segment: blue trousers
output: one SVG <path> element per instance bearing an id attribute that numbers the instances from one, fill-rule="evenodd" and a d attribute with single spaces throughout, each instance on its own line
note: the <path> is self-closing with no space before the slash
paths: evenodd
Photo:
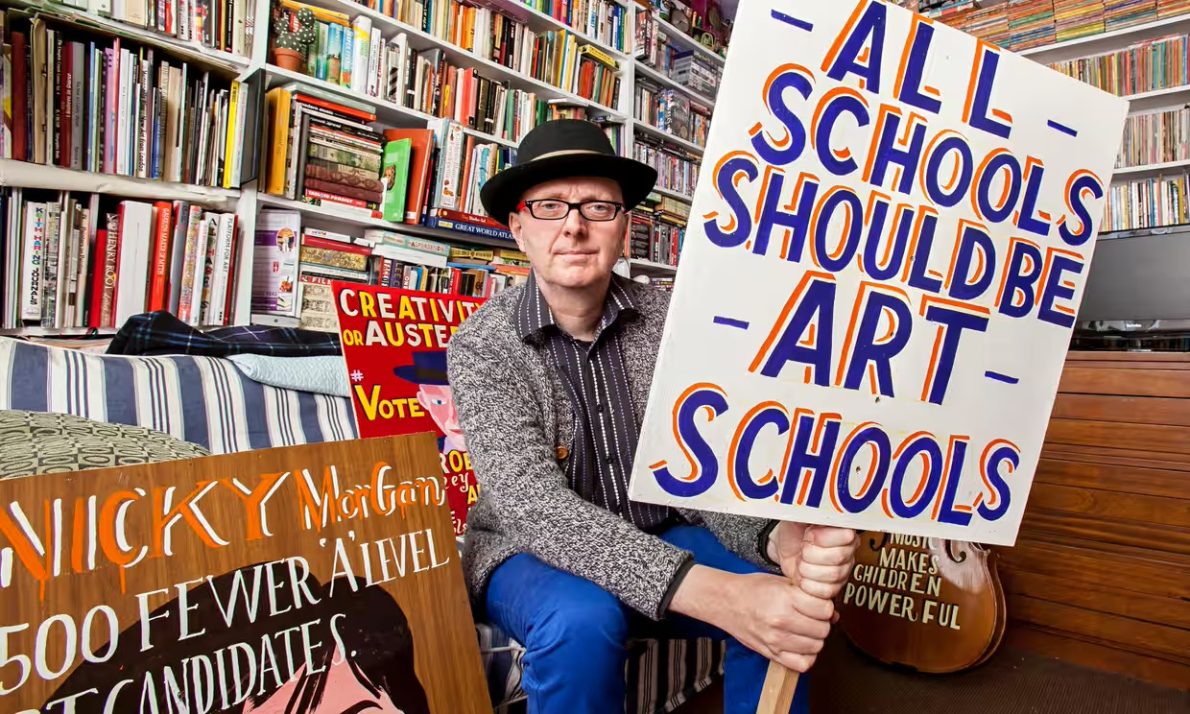
<path id="1" fill-rule="evenodd" d="M 523 688 L 527 695 L 529 714 L 608 714 L 625 710 L 627 643 L 628 638 L 682 639 L 706 636 L 727 642 L 724 691 L 724 714 L 755 714 L 769 660 L 705 623 L 673 613 L 659 624 L 637 614 L 595 583 L 549 566 L 532 555 L 520 554 L 508 559 L 491 575 L 485 599 L 489 620 L 527 648 L 523 660 Z M 696 563 L 739 574 L 757 573 L 760 568 L 729 551 L 707 529 L 685 525 L 671 528 L 660 536 L 670 543 L 692 553 Z M 807 678 L 803 676 L 791 712 L 808 713 Z"/>

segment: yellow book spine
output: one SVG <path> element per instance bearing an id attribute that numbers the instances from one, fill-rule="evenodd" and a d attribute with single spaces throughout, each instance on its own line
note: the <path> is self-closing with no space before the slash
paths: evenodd
<path id="1" fill-rule="evenodd" d="M 281 87 L 270 91 L 270 96 L 274 99 L 273 115 L 273 128 L 271 134 L 272 147 L 271 160 L 268 173 L 266 192 L 274 195 L 285 196 L 285 182 L 287 170 L 287 154 L 289 143 L 289 135 L 292 95 Z"/>
<path id="2" fill-rule="evenodd" d="M 235 81 L 231 82 L 226 128 L 225 154 L 223 168 L 222 186 L 226 189 L 232 188 L 234 159 L 238 142 L 236 136 L 240 87 L 240 82 Z"/>

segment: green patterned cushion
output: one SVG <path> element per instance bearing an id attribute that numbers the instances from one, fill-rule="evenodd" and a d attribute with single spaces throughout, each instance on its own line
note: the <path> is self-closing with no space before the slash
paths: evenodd
<path id="1" fill-rule="evenodd" d="M 149 429 L 94 421 L 66 414 L 0 410 L 0 478 L 150 463 L 207 456 L 209 452 L 201 447 Z"/>

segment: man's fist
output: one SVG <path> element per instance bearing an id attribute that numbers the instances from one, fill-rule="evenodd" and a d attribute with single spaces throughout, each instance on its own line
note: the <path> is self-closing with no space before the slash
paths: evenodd
<path id="1" fill-rule="evenodd" d="M 810 525 L 781 521 L 773 531 L 769 543 L 769 556 L 780 565 L 785 576 L 809 595 L 825 599 L 832 599 L 847 581 L 854 563 L 854 556 L 859 540 L 854 529 Z"/>

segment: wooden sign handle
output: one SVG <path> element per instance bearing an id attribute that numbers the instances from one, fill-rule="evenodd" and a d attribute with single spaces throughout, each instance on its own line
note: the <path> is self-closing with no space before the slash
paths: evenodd
<path id="1" fill-rule="evenodd" d="M 774 661 L 770 661 L 757 710 L 757 714 L 788 714 L 791 708 L 799 677 L 799 673 L 785 668 L 780 664 Z"/>

